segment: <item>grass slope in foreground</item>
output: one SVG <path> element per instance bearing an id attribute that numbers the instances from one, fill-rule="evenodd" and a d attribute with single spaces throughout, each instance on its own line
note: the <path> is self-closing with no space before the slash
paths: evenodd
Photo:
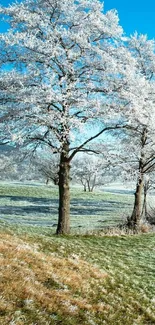
<path id="1" fill-rule="evenodd" d="M 11 230 L 0 227 L 0 271 L 1 275 L 0 288 L 0 325 L 57 325 L 61 324 L 66 325 L 100 325 L 104 324 L 113 325 L 140 325 L 155 324 L 155 267 L 155 236 L 152 234 L 148 234 L 133 236 L 111 237 L 83 236 L 53 237 L 24 234 L 18 235 Z"/>

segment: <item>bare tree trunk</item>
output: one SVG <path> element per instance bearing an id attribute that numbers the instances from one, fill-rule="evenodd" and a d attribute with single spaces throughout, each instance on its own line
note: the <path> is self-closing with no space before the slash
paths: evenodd
<path id="1" fill-rule="evenodd" d="M 53 179 L 54 185 L 58 185 L 59 183 L 59 178 L 57 174 Z"/>
<path id="2" fill-rule="evenodd" d="M 87 183 L 88 191 L 91 192 L 91 190 L 89 182 L 87 180 Z"/>
<path id="3" fill-rule="evenodd" d="M 82 180 L 84 179 L 81 178 L 81 183 L 83 186 L 84 192 L 88 191 L 87 190 L 86 182 Z"/>
<path id="4" fill-rule="evenodd" d="M 90 179 L 87 179 L 87 183 L 88 191 L 91 192 Z"/>
<path id="5" fill-rule="evenodd" d="M 138 230 L 138 229 L 140 222 L 141 217 L 142 201 L 142 196 L 143 184 L 143 180 L 141 179 L 139 179 L 137 183 L 135 194 L 135 198 L 133 211 L 131 217 L 129 221 L 129 227 L 133 229 L 134 230 Z"/>
<path id="6" fill-rule="evenodd" d="M 50 184 L 49 183 L 49 178 L 47 178 L 46 181 L 46 185 Z"/>
<path id="7" fill-rule="evenodd" d="M 145 220 L 146 222 L 147 216 L 147 191 L 146 193 L 144 189 L 144 198 L 143 202 L 142 215 L 143 220 Z"/>
<path id="8" fill-rule="evenodd" d="M 69 186 L 70 182 L 70 165 L 68 157 L 68 153 L 65 147 L 65 152 L 64 150 L 61 154 L 60 160 L 59 179 L 59 211 L 58 224 L 56 233 L 59 234 L 68 234 L 70 231 L 70 190 Z"/>
<path id="9" fill-rule="evenodd" d="M 134 230 L 134 231 L 138 231 L 139 226 L 142 215 L 142 195 L 144 180 L 145 168 L 144 170 L 145 162 L 144 164 L 145 159 L 144 148 L 146 143 L 147 137 L 147 129 L 144 127 L 142 131 L 141 142 L 141 155 L 139 161 L 139 168 L 138 170 L 139 174 L 136 187 L 135 195 L 134 206 L 133 211 L 131 217 L 128 221 L 128 226 Z"/>
<path id="10" fill-rule="evenodd" d="M 149 181 L 146 181 L 144 185 L 144 198 L 143 202 L 142 215 L 142 219 L 145 221 L 147 221 L 148 217 L 147 204 L 147 195 L 149 188 Z"/>
<path id="11" fill-rule="evenodd" d="M 92 193 L 96 184 L 96 174 L 93 179 L 91 189 L 91 191 Z"/>

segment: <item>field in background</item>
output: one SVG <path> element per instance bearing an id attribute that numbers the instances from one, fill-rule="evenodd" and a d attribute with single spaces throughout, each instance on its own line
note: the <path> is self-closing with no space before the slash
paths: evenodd
<path id="1" fill-rule="evenodd" d="M 51 228 L 54 233 L 57 224 L 58 212 L 58 190 L 56 186 L 47 186 L 40 184 L 4 183 L 0 183 L 0 218 L 1 222 L 7 222 L 13 225 L 19 225 L 27 227 L 32 227 L 44 229 Z M 96 230 L 104 228 L 108 226 L 115 226 L 124 222 L 127 216 L 131 213 L 133 205 L 133 196 L 132 192 L 126 189 L 108 188 L 102 191 L 97 190 L 92 193 L 83 192 L 82 188 L 72 187 L 71 190 L 71 228 L 72 232 L 81 233 L 93 230 Z"/>

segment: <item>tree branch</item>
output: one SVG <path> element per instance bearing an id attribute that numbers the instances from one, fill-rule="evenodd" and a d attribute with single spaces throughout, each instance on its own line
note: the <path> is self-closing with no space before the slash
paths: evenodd
<path id="1" fill-rule="evenodd" d="M 69 158 L 69 161 L 71 161 L 76 154 L 77 152 L 82 151 L 80 150 L 84 148 L 83 147 L 93 140 L 97 138 L 105 132 L 110 130 L 119 129 L 123 129 L 128 127 L 129 129 L 129 126 L 125 125 L 121 126 L 123 125 L 114 125 L 116 126 L 106 127 L 104 128 L 99 132 L 95 135 L 91 137 L 84 142 L 73 151 Z"/>

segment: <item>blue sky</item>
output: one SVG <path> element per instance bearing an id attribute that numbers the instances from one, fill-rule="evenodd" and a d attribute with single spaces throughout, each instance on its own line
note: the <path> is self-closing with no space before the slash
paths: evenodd
<path id="1" fill-rule="evenodd" d="M 120 24 L 121 24 L 124 30 L 127 35 L 133 34 L 135 30 L 136 32 L 144 34 L 148 34 L 148 38 L 155 38 L 155 0 L 148 0 L 144 2 L 144 0 L 106 0 L 104 1 L 105 5 L 105 11 L 106 11 L 113 8 L 117 9 L 119 16 L 120 20 Z M 15 2 L 11 0 L 0 0 L 0 4 L 5 6 L 12 3 L 13 2 Z M 4 31 L 6 28 L 2 22 L 0 22 L 0 32 Z"/>
<path id="2" fill-rule="evenodd" d="M 123 28 L 125 32 L 125 33 L 129 35 L 134 33 L 135 30 L 139 33 L 148 35 L 148 38 L 154 38 L 155 40 L 155 0 L 122 0 L 106 0 L 104 1 L 105 5 L 105 10 L 113 9 L 111 8 L 117 9 L 119 15 L 120 21 L 120 23 Z"/>

